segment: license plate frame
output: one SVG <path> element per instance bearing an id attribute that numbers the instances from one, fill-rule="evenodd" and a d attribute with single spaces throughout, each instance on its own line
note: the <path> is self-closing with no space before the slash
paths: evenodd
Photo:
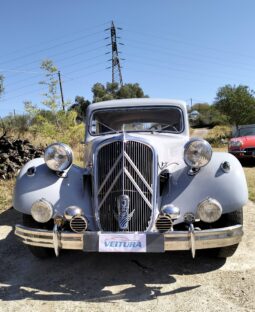
<path id="1" fill-rule="evenodd" d="M 145 233 L 99 233 L 99 246 L 98 251 L 101 252 L 118 252 L 139 253 L 143 253 L 147 252 L 147 237 Z"/>

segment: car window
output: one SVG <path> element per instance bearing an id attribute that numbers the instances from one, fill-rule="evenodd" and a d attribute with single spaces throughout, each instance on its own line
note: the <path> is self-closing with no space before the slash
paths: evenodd
<path id="1" fill-rule="evenodd" d="M 246 128 L 242 128 L 238 130 L 238 136 L 250 136 L 255 135 L 255 127 L 248 127 Z"/>
<path id="2" fill-rule="evenodd" d="M 164 132 L 179 133 L 183 131 L 183 115 L 181 110 L 177 107 L 153 107 L 145 107 L 131 108 L 101 109 L 94 112 L 90 121 L 90 125 L 89 130 L 92 135 L 97 135 L 124 131 L 129 132 Z"/>

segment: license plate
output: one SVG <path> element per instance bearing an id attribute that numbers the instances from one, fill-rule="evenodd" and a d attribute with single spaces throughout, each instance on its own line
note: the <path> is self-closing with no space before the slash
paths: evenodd
<path id="1" fill-rule="evenodd" d="M 123 234 L 125 233 L 108 234 L 100 233 L 99 236 L 99 252 L 146 252 L 146 234 L 138 233 L 131 233 Z"/>

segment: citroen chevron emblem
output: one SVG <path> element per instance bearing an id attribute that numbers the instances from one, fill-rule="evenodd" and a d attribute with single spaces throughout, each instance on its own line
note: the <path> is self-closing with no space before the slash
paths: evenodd
<path id="1" fill-rule="evenodd" d="M 134 209 L 130 214 L 129 211 L 129 196 L 127 195 L 120 195 L 117 200 L 118 215 L 115 214 L 116 219 L 118 220 L 119 228 L 122 230 L 124 230 L 128 228 L 128 224 L 131 219 L 132 218 L 135 211 Z"/>

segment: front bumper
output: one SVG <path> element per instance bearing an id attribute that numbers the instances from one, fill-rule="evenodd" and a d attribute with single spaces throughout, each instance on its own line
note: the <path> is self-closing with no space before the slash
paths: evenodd
<path id="1" fill-rule="evenodd" d="M 252 150 L 229 150 L 227 151 L 238 158 L 255 158 L 255 148 L 250 149 Z"/>
<path id="2" fill-rule="evenodd" d="M 174 231 L 160 234 L 158 233 L 144 233 L 147 240 L 147 247 L 145 252 L 158 252 L 182 250 L 191 250 L 194 257 L 195 253 L 195 250 L 202 249 L 215 248 L 228 246 L 236 244 L 240 242 L 243 234 L 242 225 L 229 226 L 229 227 L 207 230 L 198 230 L 192 229 L 188 231 Z M 59 231 L 55 229 L 52 231 L 30 228 L 20 225 L 16 225 L 15 234 L 20 238 L 22 242 L 28 245 L 49 248 L 54 248 L 57 256 L 59 249 L 67 249 L 99 252 L 99 236 L 104 233 L 99 232 L 86 232 L 82 234 L 79 234 L 71 232 Z M 122 231 L 119 235 L 126 236 Z M 110 233 L 114 235 L 118 235 L 118 233 Z"/>

